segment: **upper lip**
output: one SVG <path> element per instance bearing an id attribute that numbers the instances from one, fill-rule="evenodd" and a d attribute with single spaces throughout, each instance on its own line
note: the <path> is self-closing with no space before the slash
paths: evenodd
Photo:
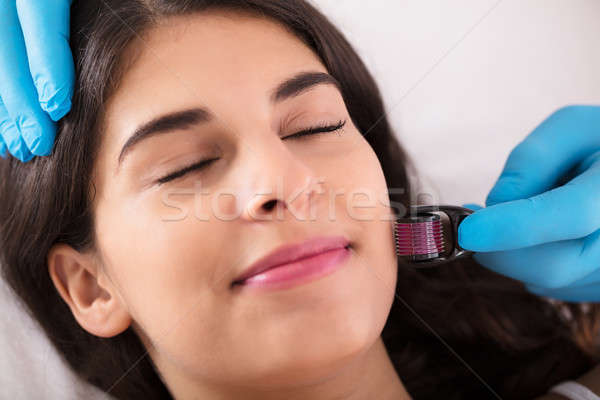
<path id="1" fill-rule="evenodd" d="M 234 283 L 238 282 L 277 266 L 295 261 L 312 256 L 334 249 L 347 247 L 351 243 L 343 236 L 318 236 L 299 243 L 286 244 L 279 247 L 259 259 L 246 268 L 239 276 L 235 278 Z"/>

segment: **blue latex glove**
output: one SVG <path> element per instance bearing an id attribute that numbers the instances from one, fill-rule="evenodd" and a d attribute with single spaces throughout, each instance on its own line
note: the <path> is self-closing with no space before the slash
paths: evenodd
<path id="1" fill-rule="evenodd" d="M 71 0 L 39 0 L 35 1 L 7 0 L 0 0 L 0 155 L 6 157 L 7 148 L 12 155 L 25 162 L 36 156 L 50 155 L 56 135 L 56 122 L 70 110 L 75 76 L 72 54 L 69 45 L 69 21 Z"/>
<path id="2" fill-rule="evenodd" d="M 469 203 L 463 206 L 476 210 L 459 224 L 458 241 L 460 246 L 476 252 L 473 256 L 480 264 L 503 275 L 522 281 L 530 292 L 557 299 L 578 302 L 585 301 L 600 302 L 600 106 L 567 106 L 552 114 L 511 151 L 501 174 L 486 200 L 486 209 Z"/>

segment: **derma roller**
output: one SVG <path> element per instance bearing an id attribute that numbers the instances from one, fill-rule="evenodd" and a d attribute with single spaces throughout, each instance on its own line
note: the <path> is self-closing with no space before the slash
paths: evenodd
<path id="1" fill-rule="evenodd" d="M 437 266 L 473 253 L 458 246 L 458 227 L 464 218 L 475 211 L 466 208 L 450 205 L 414 205 L 410 207 L 407 215 L 394 221 L 394 238 L 397 256 L 401 259 L 415 267 L 428 267 Z"/>

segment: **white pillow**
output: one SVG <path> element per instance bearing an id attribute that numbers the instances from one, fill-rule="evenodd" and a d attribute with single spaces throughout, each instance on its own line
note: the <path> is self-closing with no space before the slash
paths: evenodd
<path id="1" fill-rule="evenodd" d="M 59 355 L 39 326 L 25 311 L 4 280 L 0 278 L 0 351 L 2 355 L 0 359 L 0 382 L 1 398 L 6 399 L 22 400 L 37 399 L 56 399 L 73 400 L 88 399 L 93 400 L 110 399 L 111 397 L 76 377 Z"/>

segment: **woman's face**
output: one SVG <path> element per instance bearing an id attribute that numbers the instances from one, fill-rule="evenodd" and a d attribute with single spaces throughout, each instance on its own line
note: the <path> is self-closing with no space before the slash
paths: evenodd
<path id="1" fill-rule="evenodd" d="M 264 387 L 317 380 L 367 349 L 379 338 L 392 303 L 396 281 L 396 267 L 385 179 L 376 155 L 351 120 L 338 87 L 324 79 L 310 80 L 328 72 L 317 56 L 300 40 L 273 21 L 229 13 L 214 12 L 166 19 L 127 49 L 129 62 L 119 86 L 106 105 L 100 152 L 95 167 L 96 198 L 93 203 L 98 255 L 102 265 L 98 280 L 133 324 L 164 378 L 173 385 L 199 381 L 211 385 L 252 385 Z M 282 288 L 258 288 L 231 284 L 250 264 L 281 245 L 302 242 L 315 236 L 340 236 L 350 240 L 349 254 L 335 271 L 320 278 Z M 345 120 L 341 130 L 296 138 L 286 137 L 313 126 L 334 125 Z M 215 161 L 169 180 L 164 177 L 205 158 Z M 278 97 L 274 95 L 284 82 L 308 72 L 302 91 L 292 83 Z M 122 153 L 123 147 L 137 130 L 154 133 L 139 137 Z M 188 111 L 151 126 L 147 123 L 165 115 Z"/>

